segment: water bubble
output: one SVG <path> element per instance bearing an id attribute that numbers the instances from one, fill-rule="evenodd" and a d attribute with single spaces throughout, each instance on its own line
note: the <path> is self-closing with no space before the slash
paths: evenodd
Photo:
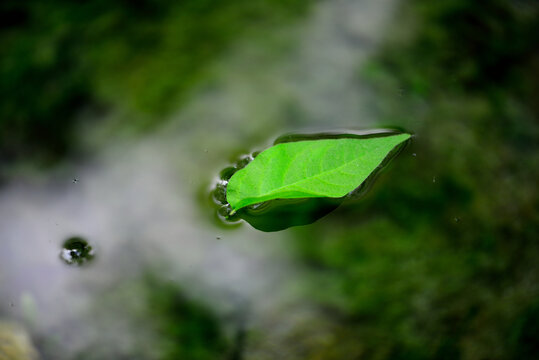
<path id="1" fill-rule="evenodd" d="M 238 170 L 241 169 L 242 169 L 250 163 L 254 158 L 251 154 L 250 154 L 242 156 L 236 163 L 235 166 Z"/>
<path id="2" fill-rule="evenodd" d="M 95 253 L 93 249 L 86 240 L 80 237 L 71 237 L 64 241 L 60 254 L 60 258 L 68 265 L 81 266 L 93 260 Z"/>
<path id="3" fill-rule="evenodd" d="M 412 156 L 416 157 L 418 155 L 416 153 L 412 153 Z"/>
<path id="4" fill-rule="evenodd" d="M 236 167 L 230 166 L 222 170 L 219 175 L 221 180 L 228 181 L 232 176 L 238 169 Z"/>
<path id="5" fill-rule="evenodd" d="M 225 204 L 218 209 L 218 214 L 223 217 L 226 218 L 232 215 L 232 211 L 233 211 L 230 205 L 229 204 Z"/>
<path id="6" fill-rule="evenodd" d="M 74 183 L 78 183 L 79 179 L 75 178 L 73 178 L 72 182 Z"/>
<path id="7" fill-rule="evenodd" d="M 219 240 L 222 238 L 220 236 L 216 236 L 216 239 Z"/>
<path id="8" fill-rule="evenodd" d="M 455 217 L 454 220 L 456 222 L 460 222 L 461 219 L 459 217 Z"/>
<path id="9" fill-rule="evenodd" d="M 217 203 L 222 205 L 226 205 L 227 203 L 226 194 L 227 182 L 223 180 L 219 180 L 221 181 L 217 182 L 211 194 L 213 199 Z"/>
<path id="10" fill-rule="evenodd" d="M 434 183 L 436 182 L 436 178 L 434 175 L 432 181 Z"/>

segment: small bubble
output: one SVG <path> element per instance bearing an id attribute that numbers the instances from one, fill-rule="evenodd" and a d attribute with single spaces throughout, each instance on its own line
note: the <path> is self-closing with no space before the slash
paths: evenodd
<path id="1" fill-rule="evenodd" d="M 78 183 L 79 179 L 75 178 L 73 178 L 72 182 L 74 183 Z"/>
<path id="2" fill-rule="evenodd" d="M 220 180 L 216 185 L 211 194 L 213 199 L 213 200 L 222 205 L 226 205 L 227 204 L 226 193 L 227 182 L 223 180 Z"/>
<path id="3" fill-rule="evenodd" d="M 229 204 L 225 204 L 218 209 L 218 214 L 223 217 L 226 218 L 230 216 L 231 216 L 232 210 L 231 206 Z"/>
<path id="4" fill-rule="evenodd" d="M 236 163 L 236 166 L 235 166 L 238 170 L 243 168 L 249 164 L 254 158 L 253 156 L 249 154 L 250 155 L 245 155 L 240 158 Z"/>
<path id="5" fill-rule="evenodd" d="M 459 217 L 455 217 L 454 220 L 456 222 L 460 222 L 461 219 Z"/>
<path id="6" fill-rule="evenodd" d="M 436 177 L 434 176 L 432 180 L 433 183 L 437 182 L 436 181 Z"/>
<path id="7" fill-rule="evenodd" d="M 412 156 L 416 157 L 418 155 L 416 153 L 412 153 Z"/>
<path id="8" fill-rule="evenodd" d="M 86 240 L 80 237 L 71 237 L 64 241 L 60 255 L 60 257 L 67 265 L 82 266 L 94 259 L 95 253 L 93 249 Z"/>
<path id="9" fill-rule="evenodd" d="M 216 236 L 216 239 L 219 240 L 222 238 L 220 236 Z"/>
<path id="10" fill-rule="evenodd" d="M 228 181 L 232 176 L 238 169 L 234 167 L 230 166 L 231 167 L 227 167 L 220 172 L 220 179 L 223 180 Z"/>

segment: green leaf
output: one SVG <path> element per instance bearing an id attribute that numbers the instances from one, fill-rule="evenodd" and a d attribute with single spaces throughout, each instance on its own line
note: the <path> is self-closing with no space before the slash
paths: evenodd
<path id="1" fill-rule="evenodd" d="M 244 168 L 238 171 L 230 178 L 227 188 L 227 200 L 234 211 L 243 207 L 275 199 L 283 199 L 325 197 L 339 198 L 344 196 L 358 187 L 383 161 L 390 152 L 398 145 L 410 138 L 410 134 L 398 134 L 389 136 L 372 138 L 350 138 L 311 140 L 285 143 L 278 144 L 262 152 L 250 163 Z"/>

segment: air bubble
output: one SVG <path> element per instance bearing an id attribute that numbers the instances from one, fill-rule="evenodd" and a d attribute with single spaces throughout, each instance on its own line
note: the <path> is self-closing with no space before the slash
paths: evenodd
<path id="1" fill-rule="evenodd" d="M 94 259 L 95 255 L 93 248 L 89 245 L 87 241 L 81 237 L 71 237 L 64 241 L 60 255 L 61 260 L 69 265 L 77 266 L 81 266 L 86 264 Z"/>

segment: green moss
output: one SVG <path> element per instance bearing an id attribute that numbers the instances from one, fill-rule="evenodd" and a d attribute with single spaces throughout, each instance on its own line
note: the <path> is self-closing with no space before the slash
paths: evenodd
<path id="1" fill-rule="evenodd" d="M 229 345 L 223 333 L 219 322 L 208 308 L 202 304 L 191 301 L 179 291 L 177 287 L 166 283 L 151 281 L 148 290 L 148 302 L 150 306 L 150 315 L 155 321 L 156 329 L 160 336 L 160 359 L 165 360 L 182 359 L 205 360 L 224 358 L 229 348 Z"/>
<path id="2" fill-rule="evenodd" d="M 311 0 L 263 0 L 245 1 L 239 0 L 207 1 L 194 0 L 174 1 L 167 0 L 149 1 L 100 0 L 83 2 L 56 0 L 44 2 L 31 0 L 22 2 L 7 0 L 0 5 L 2 19 L 0 60 L 0 162 L 31 157 L 47 162 L 67 153 L 74 145 L 73 124 L 83 108 L 101 113 L 109 109 L 120 109 L 129 114 L 119 126 L 144 130 L 162 122 L 168 112 L 181 106 L 192 88 L 207 76 L 207 68 L 228 48 L 245 34 L 262 34 L 265 29 L 281 25 L 305 13 Z"/>

